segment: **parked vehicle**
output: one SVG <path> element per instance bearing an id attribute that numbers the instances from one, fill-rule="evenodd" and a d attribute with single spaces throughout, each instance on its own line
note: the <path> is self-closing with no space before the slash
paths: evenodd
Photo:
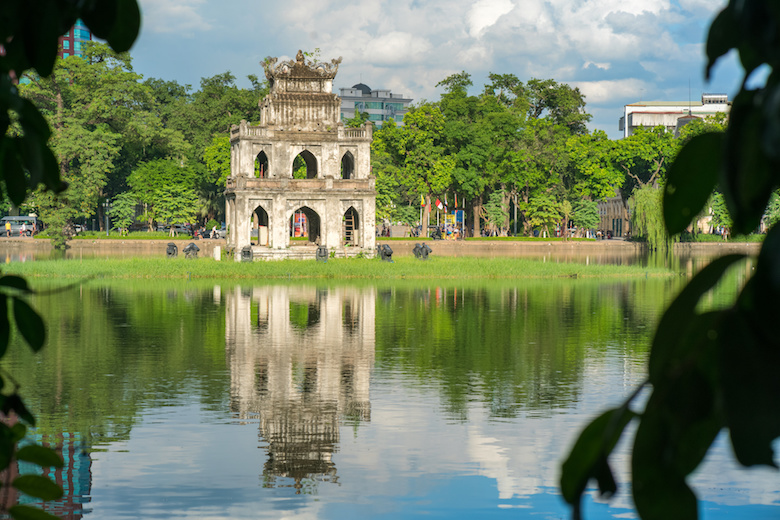
<path id="1" fill-rule="evenodd" d="M 15 237 L 20 236 L 24 227 L 25 231 L 24 232 L 25 236 L 31 236 L 41 230 L 41 225 L 39 220 L 34 216 L 5 216 L 0 222 L 0 233 L 3 236 L 7 236 L 7 231 L 6 224 L 10 222 L 10 236 Z"/>

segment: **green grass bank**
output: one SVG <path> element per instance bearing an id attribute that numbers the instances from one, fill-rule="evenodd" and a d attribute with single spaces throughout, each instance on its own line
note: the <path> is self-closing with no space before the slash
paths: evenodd
<path id="1" fill-rule="evenodd" d="M 82 279 L 86 278 L 123 279 L 230 279 L 240 280 L 255 279 L 280 280 L 329 279 L 359 280 L 442 279 L 530 279 L 553 278 L 607 278 L 659 276 L 673 276 L 673 271 L 659 267 L 622 266 L 556 262 L 516 258 L 433 257 L 424 261 L 409 257 L 401 257 L 390 263 L 375 259 L 330 259 L 326 262 L 291 260 L 243 263 L 228 261 L 217 261 L 210 258 L 188 259 L 179 257 L 173 259 L 136 257 L 124 259 L 47 260 L 7 264 L 3 269 L 3 274 L 16 274 L 32 278 Z"/>

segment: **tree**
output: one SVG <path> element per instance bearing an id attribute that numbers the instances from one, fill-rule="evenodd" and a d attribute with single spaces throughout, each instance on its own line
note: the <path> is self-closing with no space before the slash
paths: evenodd
<path id="1" fill-rule="evenodd" d="M 577 228 L 581 236 L 584 230 L 597 228 L 599 226 L 600 218 L 597 201 L 579 200 L 574 204 L 572 217 L 572 221 Z"/>
<path id="2" fill-rule="evenodd" d="M 426 197 L 426 209 L 422 224 L 426 223 L 431 201 L 431 194 L 443 193 L 451 183 L 454 162 L 453 157 L 443 154 L 442 132 L 444 125 L 444 118 L 439 108 L 426 104 L 407 113 L 404 117 L 404 131 L 401 135 L 400 149 L 405 156 L 400 181 L 411 191 L 422 194 Z"/>
<path id="3" fill-rule="evenodd" d="M 727 255 L 716 259 L 694 276 L 664 313 L 656 329 L 648 364 L 648 378 L 622 405 L 604 412 L 584 429 L 563 466 L 561 485 L 563 497 L 572 505 L 575 519 L 581 516 L 580 499 L 590 479 L 596 480 L 602 493 L 614 493 L 618 486 L 609 467 L 609 456 L 629 422 L 638 423 L 631 450 L 632 495 L 638 512 L 643 519 L 695 519 L 698 515 L 696 495 L 685 480 L 698 467 L 721 430 L 727 430 L 734 455 L 742 466 L 766 465 L 776 467 L 772 443 L 780 436 L 780 383 L 776 375 L 780 366 L 780 342 L 773 324 L 780 313 L 780 282 L 776 275 L 780 259 L 780 229 L 776 224 L 768 232 L 751 275 L 729 308 L 702 311 L 698 305 L 701 297 L 715 286 L 730 267 L 741 260 L 743 255 Z M 772 71 L 764 84 L 751 89 L 745 80 L 733 103 L 726 132 L 705 132 L 691 138 L 675 157 L 663 191 L 663 216 L 669 234 L 681 233 L 706 204 L 717 184 L 730 211 L 735 233 L 747 234 L 757 227 L 775 190 L 780 186 L 780 117 L 775 107 L 780 85 L 776 72 L 780 66 L 780 7 L 769 0 L 730 1 L 711 23 L 707 43 L 707 76 L 718 58 L 736 48 L 747 79 L 762 64 Z M 645 387 L 652 387 L 642 410 L 637 413 L 630 406 Z"/>
<path id="4" fill-rule="evenodd" d="M 20 86 L 20 92 L 40 107 L 54 131 L 51 142 L 58 161 L 60 176 L 71 188 L 57 197 L 41 195 L 41 216 L 60 246 L 71 234 L 69 223 L 77 217 L 88 217 L 103 210 L 98 203 L 123 188 L 131 165 L 151 158 L 181 156 L 189 149 L 179 132 L 165 128 L 157 115 L 144 109 L 152 101 L 149 89 L 132 70 L 131 60 L 128 55 L 115 53 L 105 44 L 92 43 L 87 46 L 83 57 L 73 56 L 56 62 L 51 75 L 45 78 L 33 73 L 27 74 L 28 83 Z"/>
<path id="5" fill-rule="evenodd" d="M 55 193 L 65 189 L 56 158 L 48 143 L 51 133 L 48 123 L 34 103 L 19 94 L 14 81 L 32 68 L 43 79 L 51 75 L 57 55 L 58 37 L 81 18 L 97 37 L 105 39 L 118 52 L 127 51 L 137 36 L 140 25 L 140 11 L 135 0 L 74 3 L 30 2 L 8 0 L 0 8 L 0 40 L 2 47 L 0 54 L 0 172 L 4 196 L 19 207 L 30 192 L 42 186 Z M 35 426 L 35 419 L 25 406 L 13 378 L 4 373 L 0 396 L 0 407 L 6 417 L 17 416 L 18 422 L 0 421 L 0 470 L 6 470 L 18 459 L 44 467 L 51 466 L 62 467 L 62 460 L 54 451 L 33 443 L 20 449 L 16 446 L 25 437 L 27 425 Z M 11 324 L 8 312 L 13 308 L 13 317 L 18 331 L 34 351 L 41 350 L 45 341 L 45 325 L 42 319 L 26 302 L 24 297 L 32 292 L 24 278 L 5 276 L 0 278 L 0 357 L 4 356 L 9 344 Z M 3 484 L 45 500 L 60 498 L 62 489 L 44 476 L 24 475 Z M 57 518 L 38 509 L 23 505 L 13 505 L 6 511 L 12 518 Z"/>
<path id="6" fill-rule="evenodd" d="M 124 192 L 114 197 L 109 210 L 109 216 L 122 233 L 126 234 L 131 226 L 136 220 L 136 208 L 138 201 L 136 197 L 130 192 Z"/>
<path id="7" fill-rule="evenodd" d="M 144 217 L 151 231 L 154 227 L 155 221 L 169 225 L 193 222 L 197 209 L 198 203 L 196 189 L 198 177 L 195 167 L 183 165 L 173 160 L 155 160 L 140 165 L 130 176 L 127 182 L 132 189 L 132 193 L 140 203 L 144 204 Z"/>

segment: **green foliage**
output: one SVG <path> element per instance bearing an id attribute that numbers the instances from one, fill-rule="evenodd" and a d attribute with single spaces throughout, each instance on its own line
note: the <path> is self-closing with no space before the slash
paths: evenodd
<path id="1" fill-rule="evenodd" d="M 138 202 L 137 198 L 130 192 L 125 192 L 116 196 L 111 203 L 111 207 L 108 212 L 111 219 L 115 226 L 127 233 L 132 224 L 136 221 L 136 206 Z"/>
<path id="2" fill-rule="evenodd" d="M 668 251 L 671 243 L 678 240 L 677 236 L 669 236 L 664 225 L 662 198 L 662 190 L 648 185 L 635 189 L 630 204 L 632 209 L 631 216 L 632 229 L 635 237 L 645 239 L 651 251 L 657 251 L 664 252 Z"/>
<path id="3" fill-rule="evenodd" d="M 720 431 L 728 430 L 734 456 L 743 466 L 764 465 L 776 467 L 773 444 L 780 436 L 780 384 L 776 374 L 780 366 L 780 343 L 773 325 L 780 311 L 780 284 L 776 273 L 780 260 L 780 228 L 775 224 L 766 235 L 752 275 L 730 306 L 717 311 L 701 311 L 699 304 L 703 297 L 722 280 L 727 269 L 741 260 L 739 255 L 718 257 L 693 278 L 667 309 L 656 330 L 649 362 L 649 380 L 623 404 L 625 408 L 646 384 L 653 388 L 639 416 L 632 449 L 631 477 L 634 503 L 641 518 L 648 520 L 674 518 L 693 520 L 698 517 L 697 498 L 685 479 L 697 469 Z M 725 226 L 730 215 L 735 233 L 747 233 L 756 228 L 780 184 L 780 117 L 777 108 L 778 91 L 780 11 L 776 3 L 768 0 L 731 1 L 712 22 L 707 43 L 707 75 L 716 61 L 733 48 L 737 50 L 747 78 L 758 66 L 767 65 L 772 72 L 764 85 L 751 89 L 744 84 L 734 101 L 725 134 L 701 131 L 688 139 L 670 170 L 664 205 L 665 225 L 670 232 L 680 232 L 703 210 L 717 177 L 719 189 L 711 198 L 714 222 Z M 599 478 L 612 448 L 603 439 L 598 447 L 588 441 L 601 419 L 596 419 L 580 437 L 563 469 L 561 485 L 578 518 L 580 497 L 591 477 Z"/>
<path id="4" fill-rule="evenodd" d="M 211 144 L 204 149 L 204 162 L 212 180 L 219 187 L 225 189 L 226 181 L 230 174 L 230 152 L 230 137 L 227 135 L 217 136 L 213 137 Z"/>
<path id="5" fill-rule="evenodd" d="M 594 229 L 598 227 L 600 220 L 597 201 L 581 200 L 576 202 L 573 208 L 572 220 L 575 226 L 580 230 L 587 229 Z"/>
<path id="6" fill-rule="evenodd" d="M 548 194 L 541 194 L 532 198 L 527 204 L 525 208 L 530 224 L 535 228 L 543 230 L 547 232 L 548 236 L 554 236 L 551 230 L 561 218 L 558 204 L 553 197 Z"/>
<path id="7" fill-rule="evenodd" d="M 131 188 L 133 196 L 145 206 L 145 218 L 151 230 L 155 221 L 167 224 L 178 224 L 189 223 L 194 220 L 198 204 L 196 189 L 198 178 L 196 170 L 192 167 L 182 165 L 178 162 L 173 160 L 155 160 L 141 165 L 131 174 L 127 181 Z"/>
<path id="8" fill-rule="evenodd" d="M 488 227 L 494 229 L 498 229 L 503 226 L 504 221 L 508 219 L 509 215 L 509 211 L 503 193 L 499 191 L 491 193 L 487 202 L 483 205 L 484 217 Z"/>

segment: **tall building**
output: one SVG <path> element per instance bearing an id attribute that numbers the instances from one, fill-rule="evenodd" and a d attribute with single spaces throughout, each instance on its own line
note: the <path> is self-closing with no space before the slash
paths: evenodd
<path id="1" fill-rule="evenodd" d="M 412 99 L 403 97 L 403 95 L 390 93 L 390 90 L 373 90 L 363 83 L 359 83 L 350 88 L 340 88 L 341 108 L 341 122 L 355 117 L 357 111 L 361 113 L 368 113 L 370 121 L 380 127 L 384 121 L 393 119 L 399 125 L 403 125 L 403 117 L 407 111 Z"/>
<path id="2" fill-rule="evenodd" d="M 77 20 L 76 24 L 65 34 L 60 37 L 60 45 L 58 55 L 61 58 L 66 58 L 73 55 L 80 56 L 83 54 L 83 47 L 84 43 L 92 40 L 92 34 L 83 21 Z"/>
<path id="3" fill-rule="evenodd" d="M 639 127 L 652 128 L 658 126 L 665 126 L 667 130 L 675 132 L 682 126 L 694 118 L 702 118 L 720 113 L 728 114 L 732 105 L 726 94 L 702 94 L 702 95 L 701 101 L 691 102 L 668 102 L 664 101 L 642 102 L 635 103 L 624 106 L 624 115 L 620 118 L 619 130 L 623 132 L 623 137 L 627 137 L 633 134 L 635 129 Z"/>

